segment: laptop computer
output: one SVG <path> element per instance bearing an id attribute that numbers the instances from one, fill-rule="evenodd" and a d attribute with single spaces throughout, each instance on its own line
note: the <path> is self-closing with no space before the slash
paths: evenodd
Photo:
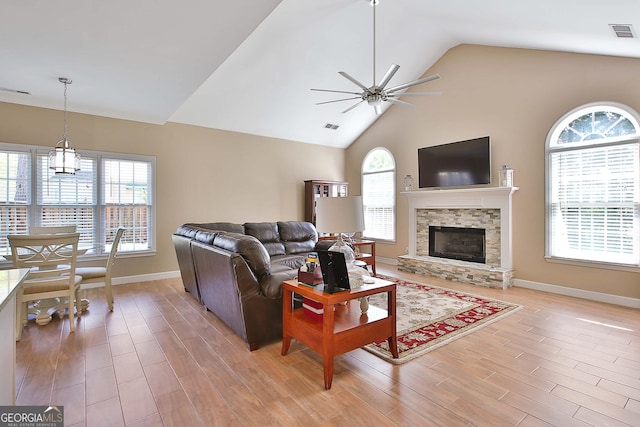
<path id="1" fill-rule="evenodd" d="M 318 255 L 323 279 L 323 291 L 329 293 L 334 293 L 350 290 L 349 278 L 345 258 L 343 252 L 325 251 L 318 251 Z"/>

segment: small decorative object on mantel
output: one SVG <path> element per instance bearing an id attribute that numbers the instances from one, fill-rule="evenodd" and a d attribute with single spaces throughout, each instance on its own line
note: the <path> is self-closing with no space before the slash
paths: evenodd
<path id="1" fill-rule="evenodd" d="M 514 170 L 510 168 L 507 164 L 504 164 L 499 171 L 499 186 L 502 187 L 512 187 L 513 185 L 513 176 Z"/>
<path id="2" fill-rule="evenodd" d="M 413 187 L 414 181 L 412 176 L 410 175 L 406 175 L 404 178 L 404 191 L 413 191 Z"/>

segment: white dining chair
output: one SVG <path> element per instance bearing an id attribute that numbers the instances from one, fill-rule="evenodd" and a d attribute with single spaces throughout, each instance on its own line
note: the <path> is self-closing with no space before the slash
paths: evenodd
<path id="1" fill-rule="evenodd" d="M 30 269 L 27 277 L 18 289 L 16 295 L 16 341 L 21 339 L 22 329 L 27 323 L 27 302 L 32 301 L 58 298 L 69 303 L 67 307 L 71 333 L 75 330 L 75 313 L 81 316 L 80 303 L 78 293 L 82 277 L 76 274 L 76 262 L 79 237 L 79 233 L 68 233 L 66 234 L 27 235 L 7 235 L 11 248 L 14 267 Z M 61 318 L 64 313 L 64 308 L 60 305 L 59 312 Z"/>
<path id="2" fill-rule="evenodd" d="M 110 311 L 113 311 L 113 306 L 114 300 L 112 292 L 111 274 L 112 268 L 115 263 L 118 248 L 124 229 L 122 228 L 118 228 L 113 241 L 107 263 L 105 267 L 80 267 L 76 268 L 76 274 L 82 277 L 82 284 L 93 283 L 100 283 L 104 282 L 105 288 L 105 294 L 108 306 Z"/>

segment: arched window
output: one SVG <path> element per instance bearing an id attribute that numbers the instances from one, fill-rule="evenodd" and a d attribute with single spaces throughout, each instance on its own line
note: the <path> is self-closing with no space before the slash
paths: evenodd
<path id="1" fill-rule="evenodd" d="M 375 148 L 365 156 L 362 166 L 362 191 L 365 222 L 365 229 L 362 237 L 373 239 L 395 241 L 395 161 L 392 155 L 386 148 Z"/>
<path id="2" fill-rule="evenodd" d="M 638 114 L 625 106 L 599 103 L 583 106 L 567 114 L 554 125 L 547 138 L 546 159 L 547 232 L 546 255 L 550 260 L 583 261 L 640 267 L 640 130 Z"/>

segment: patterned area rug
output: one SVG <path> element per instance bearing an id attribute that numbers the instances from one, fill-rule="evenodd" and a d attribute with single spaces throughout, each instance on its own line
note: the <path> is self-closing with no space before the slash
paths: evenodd
<path id="1" fill-rule="evenodd" d="M 397 339 L 399 356 L 397 360 L 392 357 L 386 340 L 370 344 L 364 347 L 368 351 L 394 364 L 402 364 L 500 319 L 522 308 L 522 306 L 488 298 L 400 279 L 378 276 L 383 279 L 397 283 L 396 303 L 397 307 Z M 377 294 L 369 297 L 369 304 L 386 310 L 386 294 Z"/>

